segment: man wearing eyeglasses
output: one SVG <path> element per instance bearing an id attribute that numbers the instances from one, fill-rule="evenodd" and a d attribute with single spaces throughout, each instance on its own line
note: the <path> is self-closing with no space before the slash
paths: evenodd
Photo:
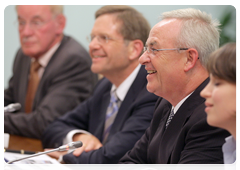
<path id="1" fill-rule="evenodd" d="M 4 92 L 4 106 L 14 103 L 20 103 L 22 108 L 14 113 L 5 112 L 4 117 L 4 132 L 7 133 L 35 138 L 41 138 L 43 132 L 47 126 L 49 124 L 58 117 L 72 109 L 78 104 L 88 98 L 92 91 L 97 80 L 96 75 L 91 72 L 91 60 L 87 51 L 76 41 L 72 38 L 63 34 L 66 20 L 63 14 L 63 6 L 37 5 L 20 5 L 16 7 L 18 28 L 21 47 L 18 51 L 13 66 L 13 75 L 9 82 L 9 86 Z"/>
<path id="2" fill-rule="evenodd" d="M 219 22 L 212 20 L 210 15 L 195 9 L 180 9 L 161 14 L 164 19 L 154 26 L 150 32 L 148 39 L 146 43 L 145 51 L 139 60 L 148 72 L 147 81 L 148 79 L 147 90 L 163 98 L 157 101 L 153 119 L 150 126 L 140 140 L 135 144 L 134 148 L 125 155 L 120 161 L 120 163 L 164 164 L 218 164 L 223 163 L 223 160 L 221 147 L 228 132 L 218 128 L 214 128 L 208 125 L 206 121 L 205 104 L 204 106 L 205 99 L 200 96 L 200 92 L 207 84 L 209 80 L 207 71 L 205 65 L 208 60 L 209 54 L 218 48 L 219 44 Z"/>
<path id="3" fill-rule="evenodd" d="M 150 27 L 146 19 L 137 11 L 131 7 L 127 6 L 122 6 L 105 6 L 99 9 L 95 14 L 96 20 L 91 32 L 90 38 L 89 50 L 92 60 L 92 64 L 91 68 L 94 73 L 100 73 L 105 77 L 98 84 L 91 98 L 81 104 L 75 109 L 59 119 L 47 128 L 42 140 L 44 148 L 55 147 L 73 141 L 83 141 L 83 146 L 71 153 L 63 155 L 63 162 L 72 164 L 76 163 L 83 164 L 104 164 L 117 163 L 124 154 L 133 147 L 135 143 L 143 134 L 151 121 L 155 103 L 158 97 L 148 92 L 146 88 L 147 81 L 146 78 L 147 73 L 143 66 L 139 64 L 138 59 L 141 54 L 149 33 Z M 56 152 L 48 155 L 61 159 L 61 153 Z"/>

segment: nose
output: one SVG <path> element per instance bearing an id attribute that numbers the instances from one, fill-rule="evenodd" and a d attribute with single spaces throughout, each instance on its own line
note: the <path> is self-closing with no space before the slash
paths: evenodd
<path id="1" fill-rule="evenodd" d="M 146 51 L 140 56 L 139 61 L 139 63 L 142 65 L 144 65 L 150 62 L 150 57 L 149 59 L 148 52 Z"/>
<path id="2" fill-rule="evenodd" d="M 91 41 L 89 45 L 89 49 L 90 51 L 93 50 L 99 49 L 101 47 L 98 40 L 97 41 L 97 37 L 94 37 Z"/>
<path id="3" fill-rule="evenodd" d="M 205 98 L 205 99 L 209 97 L 211 97 L 211 86 L 210 81 L 207 86 L 200 92 L 201 97 Z"/>
<path id="4" fill-rule="evenodd" d="M 23 28 L 19 29 L 19 31 L 22 35 L 27 36 L 32 35 L 33 34 L 33 30 L 30 25 L 31 24 L 26 24 Z"/>

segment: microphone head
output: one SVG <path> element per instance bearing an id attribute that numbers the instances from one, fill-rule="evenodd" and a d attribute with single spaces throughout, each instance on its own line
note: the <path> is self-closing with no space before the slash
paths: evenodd
<path id="1" fill-rule="evenodd" d="M 75 141 L 77 142 L 72 142 L 65 145 L 59 147 L 58 150 L 59 151 L 66 151 L 70 149 L 75 149 L 81 147 L 83 145 L 81 141 Z"/>
<path id="2" fill-rule="evenodd" d="M 71 149 L 75 149 L 81 147 L 82 147 L 83 143 L 80 141 L 75 141 L 77 142 L 72 142 L 68 144 L 70 150 Z"/>
<path id="3" fill-rule="evenodd" d="M 15 110 L 20 110 L 21 108 L 21 104 L 19 103 L 14 103 L 13 106 L 14 109 L 15 107 Z"/>
<path id="4" fill-rule="evenodd" d="M 21 104 L 19 103 L 14 103 L 10 104 L 8 106 L 4 107 L 4 112 L 12 112 L 17 111 L 21 109 Z"/>

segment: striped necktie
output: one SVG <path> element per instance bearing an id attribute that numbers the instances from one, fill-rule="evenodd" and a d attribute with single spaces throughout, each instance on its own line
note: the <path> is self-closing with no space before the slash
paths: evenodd
<path id="1" fill-rule="evenodd" d="M 171 121 L 174 115 L 174 109 L 172 109 L 170 114 L 166 123 L 166 130 Z"/>
<path id="2" fill-rule="evenodd" d="M 107 110 L 105 121 L 105 124 L 103 136 L 103 144 L 105 143 L 107 139 L 111 128 L 119 109 L 118 102 L 119 101 L 117 95 L 116 96 L 116 91 L 113 91 L 111 94 L 110 102 L 108 107 Z"/>
<path id="3" fill-rule="evenodd" d="M 39 62 L 37 61 L 39 60 L 35 60 L 35 61 L 31 63 L 30 73 L 30 77 L 29 77 L 27 93 L 25 101 L 25 111 L 26 113 L 30 113 L 32 110 L 32 106 L 35 95 L 39 82 L 39 80 L 38 71 L 41 66 Z"/>

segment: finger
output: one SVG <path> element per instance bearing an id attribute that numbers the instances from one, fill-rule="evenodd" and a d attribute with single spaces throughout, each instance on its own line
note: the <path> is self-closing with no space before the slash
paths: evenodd
<path id="1" fill-rule="evenodd" d="M 79 156 L 80 156 L 83 151 L 84 151 L 85 147 L 83 147 L 76 149 L 73 153 L 73 155 L 78 157 Z"/>
<path id="2" fill-rule="evenodd" d="M 94 150 L 95 146 L 94 143 L 89 143 L 84 150 L 86 152 L 90 152 L 88 151 Z"/>
<path id="3" fill-rule="evenodd" d="M 98 149 L 103 146 L 100 142 L 99 145 L 98 143 L 95 147 L 95 149 Z"/>
<path id="4" fill-rule="evenodd" d="M 48 148 L 44 149 L 44 151 L 48 151 L 53 149 L 51 148 Z"/>
<path id="5" fill-rule="evenodd" d="M 60 153 L 56 152 L 50 152 L 52 153 L 47 153 L 48 156 L 58 159 L 60 155 Z"/>

